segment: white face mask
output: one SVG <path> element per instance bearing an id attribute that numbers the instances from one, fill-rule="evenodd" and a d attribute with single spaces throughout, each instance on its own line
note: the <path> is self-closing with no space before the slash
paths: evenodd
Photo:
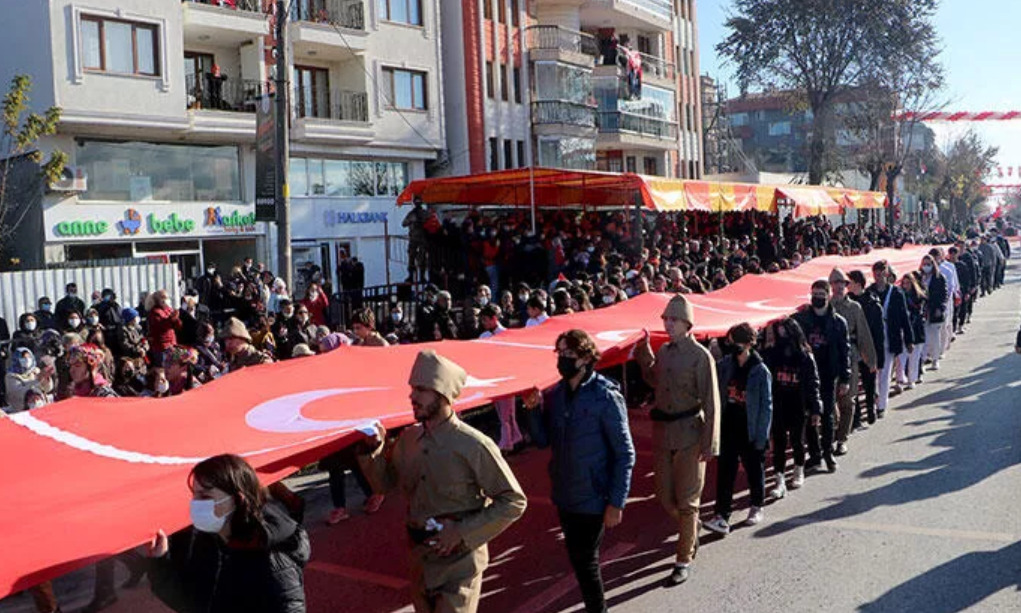
<path id="1" fill-rule="evenodd" d="M 37 327 L 37 323 L 34 321 L 28 321 L 30 322 L 26 322 L 25 327 L 24 325 L 26 331 L 30 332 L 35 331 Z"/>
<path id="2" fill-rule="evenodd" d="M 213 336 L 208 336 L 203 339 L 203 343 L 207 345 L 212 345 L 214 341 L 215 340 Z"/>
<path id="3" fill-rule="evenodd" d="M 71 318 L 68 322 L 71 328 L 77 328 L 80 326 L 81 322 L 80 318 Z"/>
<path id="4" fill-rule="evenodd" d="M 98 321 L 98 317 L 88 317 L 86 320 L 88 324 L 88 325 L 93 326 L 97 325 L 99 320 Z"/>
<path id="5" fill-rule="evenodd" d="M 37 409 L 42 407 L 45 406 L 45 402 L 41 400 L 37 400 L 27 405 L 27 409 L 32 410 Z"/>
<path id="6" fill-rule="evenodd" d="M 483 297 L 479 297 L 478 301 L 481 306 L 487 306 L 489 302 L 489 298 L 482 296 Z"/>
<path id="7" fill-rule="evenodd" d="M 523 293 L 518 296 L 519 301 L 523 302 L 527 302 L 529 295 Z"/>
<path id="8" fill-rule="evenodd" d="M 25 355 L 19 358 L 19 363 L 23 370 L 27 370 L 31 369 L 35 365 L 33 357 L 28 355 Z"/>
<path id="9" fill-rule="evenodd" d="M 615 298 L 612 296 L 608 295 L 604 295 L 603 298 L 603 304 L 611 304 L 615 302 Z"/>
<path id="10" fill-rule="evenodd" d="M 231 499 L 229 496 L 218 500 L 192 500 L 190 503 L 190 518 L 194 527 L 201 532 L 212 533 L 219 533 L 234 510 L 221 517 L 216 516 L 215 509 L 216 505 Z"/>
<path id="11" fill-rule="evenodd" d="M 393 320 L 396 324 L 396 322 L 400 322 L 402 318 L 402 314 L 398 312 L 395 312 L 391 314 L 392 321 Z"/>
<path id="12" fill-rule="evenodd" d="M 282 313 L 284 317 L 291 318 L 294 314 L 294 309 L 290 308 L 288 309 L 284 309 Z"/>
<path id="13" fill-rule="evenodd" d="M 156 393 L 167 393 L 169 390 L 169 383 L 165 381 L 162 381 L 156 384 Z"/>

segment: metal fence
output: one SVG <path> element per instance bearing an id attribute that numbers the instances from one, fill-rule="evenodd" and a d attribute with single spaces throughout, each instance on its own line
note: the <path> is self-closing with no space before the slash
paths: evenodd
<path id="1" fill-rule="evenodd" d="M 89 305 L 91 292 L 111 288 L 117 293 L 119 303 L 124 307 L 135 306 L 140 295 L 160 289 L 166 289 L 173 305 L 179 304 L 181 296 L 177 281 L 178 275 L 178 265 L 172 263 L 106 267 L 81 267 L 62 270 L 56 269 L 22 271 L 0 273 L 0 314 L 7 322 L 12 332 L 17 326 L 18 317 L 24 312 L 34 312 L 38 307 L 38 299 L 44 296 L 51 298 L 55 303 L 64 296 L 66 283 L 75 282 L 78 287 L 78 296 Z"/>
<path id="2" fill-rule="evenodd" d="M 414 323 L 417 300 L 425 284 L 404 284 L 374 286 L 352 290 L 347 290 L 336 293 L 331 297 L 330 312 L 330 323 L 343 329 L 350 329 L 353 313 L 364 307 L 371 308 L 375 316 L 377 328 L 384 329 L 387 321 L 395 305 L 400 305 L 405 321 Z"/>

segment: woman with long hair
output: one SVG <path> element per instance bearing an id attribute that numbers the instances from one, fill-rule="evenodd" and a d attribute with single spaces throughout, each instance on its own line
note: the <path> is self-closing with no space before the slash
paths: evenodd
<path id="1" fill-rule="evenodd" d="M 921 361 L 926 342 L 925 314 L 928 295 L 922 287 L 916 274 L 912 272 L 902 276 L 899 283 L 906 296 L 909 320 L 915 342 L 910 352 L 905 348 L 898 358 L 897 381 L 909 390 L 921 382 Z"/>
<path id="2" fill-rule="evenodd" d="M 177 533 L 170 539 L 160 529 L 148 548 L 152 559 L 150 574 L 154 594 L 174 610 L 182 612 L 235 613 L 302 613 L 306 610 L 303 571 L 310 555 L 310 545 L 306 531 L 291 515 L 297 511 L 288 509 L 262 486 L 253 468 L 240 456 L 225 454 L 204 460 L 192 469 L 187 482 L 192 494 L 190 510 L 193 529 Z"/>

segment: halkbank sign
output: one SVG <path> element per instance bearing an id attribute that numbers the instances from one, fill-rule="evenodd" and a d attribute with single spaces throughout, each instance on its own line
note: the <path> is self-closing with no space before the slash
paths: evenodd
<path id="1" fill-rule="evenodd" d="M 196 238 L 232 235 L 246 236 L 259 234 L 253 205 L 188 203 L 162 204 L 138 203 L 90 203 L 55 204 L 44 211 L 46 238 L 48 242 L 126 241 L 165 240 L 169 238 Z"/>

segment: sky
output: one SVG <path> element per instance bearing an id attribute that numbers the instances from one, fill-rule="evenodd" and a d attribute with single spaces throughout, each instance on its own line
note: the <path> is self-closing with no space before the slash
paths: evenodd
<path id="1" fill-rule="evenodd" d="M 936 19 L 936 27 L 942 39 L 944 50 L 940 57 L 946 69 L 948 84 L 943 96 L 950 101 L 947 110 L 976 112 L 1021 110 L 1021 46 L 1016 43 L 1018 28 L 1021 23 L 1018 13 L 1021 3 L 1016 0 L 942 0 Z M 953 124 L 949 123 L 929 123 L 936 134 L 937 144 L 944 147 L 969 129 L 974 129 L 988 144 L 999 147 L 998 163 L 1003 166 L 1014 166 L 1014 176 L 988 179 L 989 183 L 1021 183 L 1017 170 L 1021 165 L 1021 119 L 1007 122 Z M 736 95 L 737 86 L 730 80 L 733 70 L 720 61 L 715 52 L 715 45 L 726 37 L 725 20 L 732 4 L 731 0 L 697 0 L 701 72 L 729 83 L 729 95 Z"/>

